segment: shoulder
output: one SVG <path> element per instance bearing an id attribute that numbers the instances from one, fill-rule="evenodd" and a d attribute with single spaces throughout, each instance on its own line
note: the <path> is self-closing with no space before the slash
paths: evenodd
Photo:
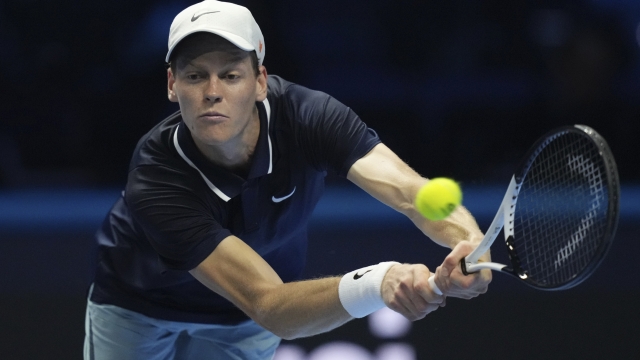
<path id="1" fill-rule="evenodd" d="M 133 153 L 129 168 L 129 172 L 139 166 L 148 165 L 173 166 L 176 162 L 177 157 L 172 144 L 172 136 L 177 126 L 182 120 L 179 110 L 161 121 L 143 136 L 139 140 Z"/>
<path id="2" fill-rule="evenodd" d="M 191 192 L 199 192 L 203 190 L 203 185 L 196 171 L 181 158 L 174 144 L 176 130 L 182 119 L 179 111 L 161 121 L 140 139 L 133 153 L 129 166 L 127 182 L 127 192 L 134 194 L 143 194 L 160 189 L 174 188 L 187 189 Z"/>
<path id="3" fill-rule="evenodd" d="M 300 102 L 305 101 L 310 101 L 325 100 L 331 97 L 330 95 L 318 90 L 314 90 L 298 84 L 288 81 L 277 75 L 269 75 L 268 80 L 268 92 L 274 99 L 283 100 L 296 101 Z"/>
<path id="4" fill-rule="evenodd" d="M 286 80 L 276 75 L 269 75 L 268 82 L 268 99 L 271 105 L 276 109 L 278 114 L 286 114 L 292 118 L 300 121 L 312 116 L 321 116 L 325 111 L 330 110 L 335 107 L 346 107 L 338 102 L 328 94 L 318 90 L 314 90 L 306 87 Z"/>

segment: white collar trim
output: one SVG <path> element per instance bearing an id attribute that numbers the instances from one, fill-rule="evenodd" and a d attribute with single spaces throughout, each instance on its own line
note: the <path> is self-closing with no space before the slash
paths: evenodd
<path id="1" fill-rule="evenodd" d="M 227 202 L 231 199 L 212 183 L 196 166 L 186 155 L 181 148 L 178 141 L 178 137 L 179 125 L 178 125 L 174 133 L 173 140 L 174 145 L 179 154 L 183 159 L 188 164 L 193 168 L 197 170 L 209 188 L 219 197 L 224 201 Z M 269 132 L 270 124 L 271 110 L 270 105 L 268 99 L 263 100 L 267 116 L 267 136 L 269 152 L 269 166 L 267 174 L 271 174 L 273 166 L 273 161 L 272 144 Z"/>

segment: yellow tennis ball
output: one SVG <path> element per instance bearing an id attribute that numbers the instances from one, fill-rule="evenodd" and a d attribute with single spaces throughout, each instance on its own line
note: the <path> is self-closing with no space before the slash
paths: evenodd
<path id="1" fill-rule="evenodd" d="M 458 184 L 450 178 L 433 178 L 424 185 L 418 192 L 415 201 L 415 205 L 418 211 L 425 217 L 430 220 L 442 220 L 449 216 L 462 201 L 462 193 Z"/>

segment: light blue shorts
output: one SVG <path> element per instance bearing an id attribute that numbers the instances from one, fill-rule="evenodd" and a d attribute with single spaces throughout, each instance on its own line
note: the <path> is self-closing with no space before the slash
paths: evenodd
<path id="1" fill-rule="evenodd" d="M 223 360 L 231 359 L 238 360 L 265 360 L 272 359 L 281 339 L 250 320 L 238 325 L 214 325 L 178 322 L 155 319 L 117 306 L 98 304 L 88 301 L 85 324 L 84 360 L 91 360 L 192 360 L 208 359 Z"/>

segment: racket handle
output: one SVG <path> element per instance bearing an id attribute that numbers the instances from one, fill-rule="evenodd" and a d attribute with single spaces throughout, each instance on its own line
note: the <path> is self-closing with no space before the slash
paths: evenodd
<path id="1" fill-rule="evenodd" d="M 435 274 L 431 274 L 431 275 L 428 280 L 428 282 L 431 288 L 437 295 L 441 295 L 443 294 L 442 292 L 435 283 L 434 276 L 435 278 Z"/>

